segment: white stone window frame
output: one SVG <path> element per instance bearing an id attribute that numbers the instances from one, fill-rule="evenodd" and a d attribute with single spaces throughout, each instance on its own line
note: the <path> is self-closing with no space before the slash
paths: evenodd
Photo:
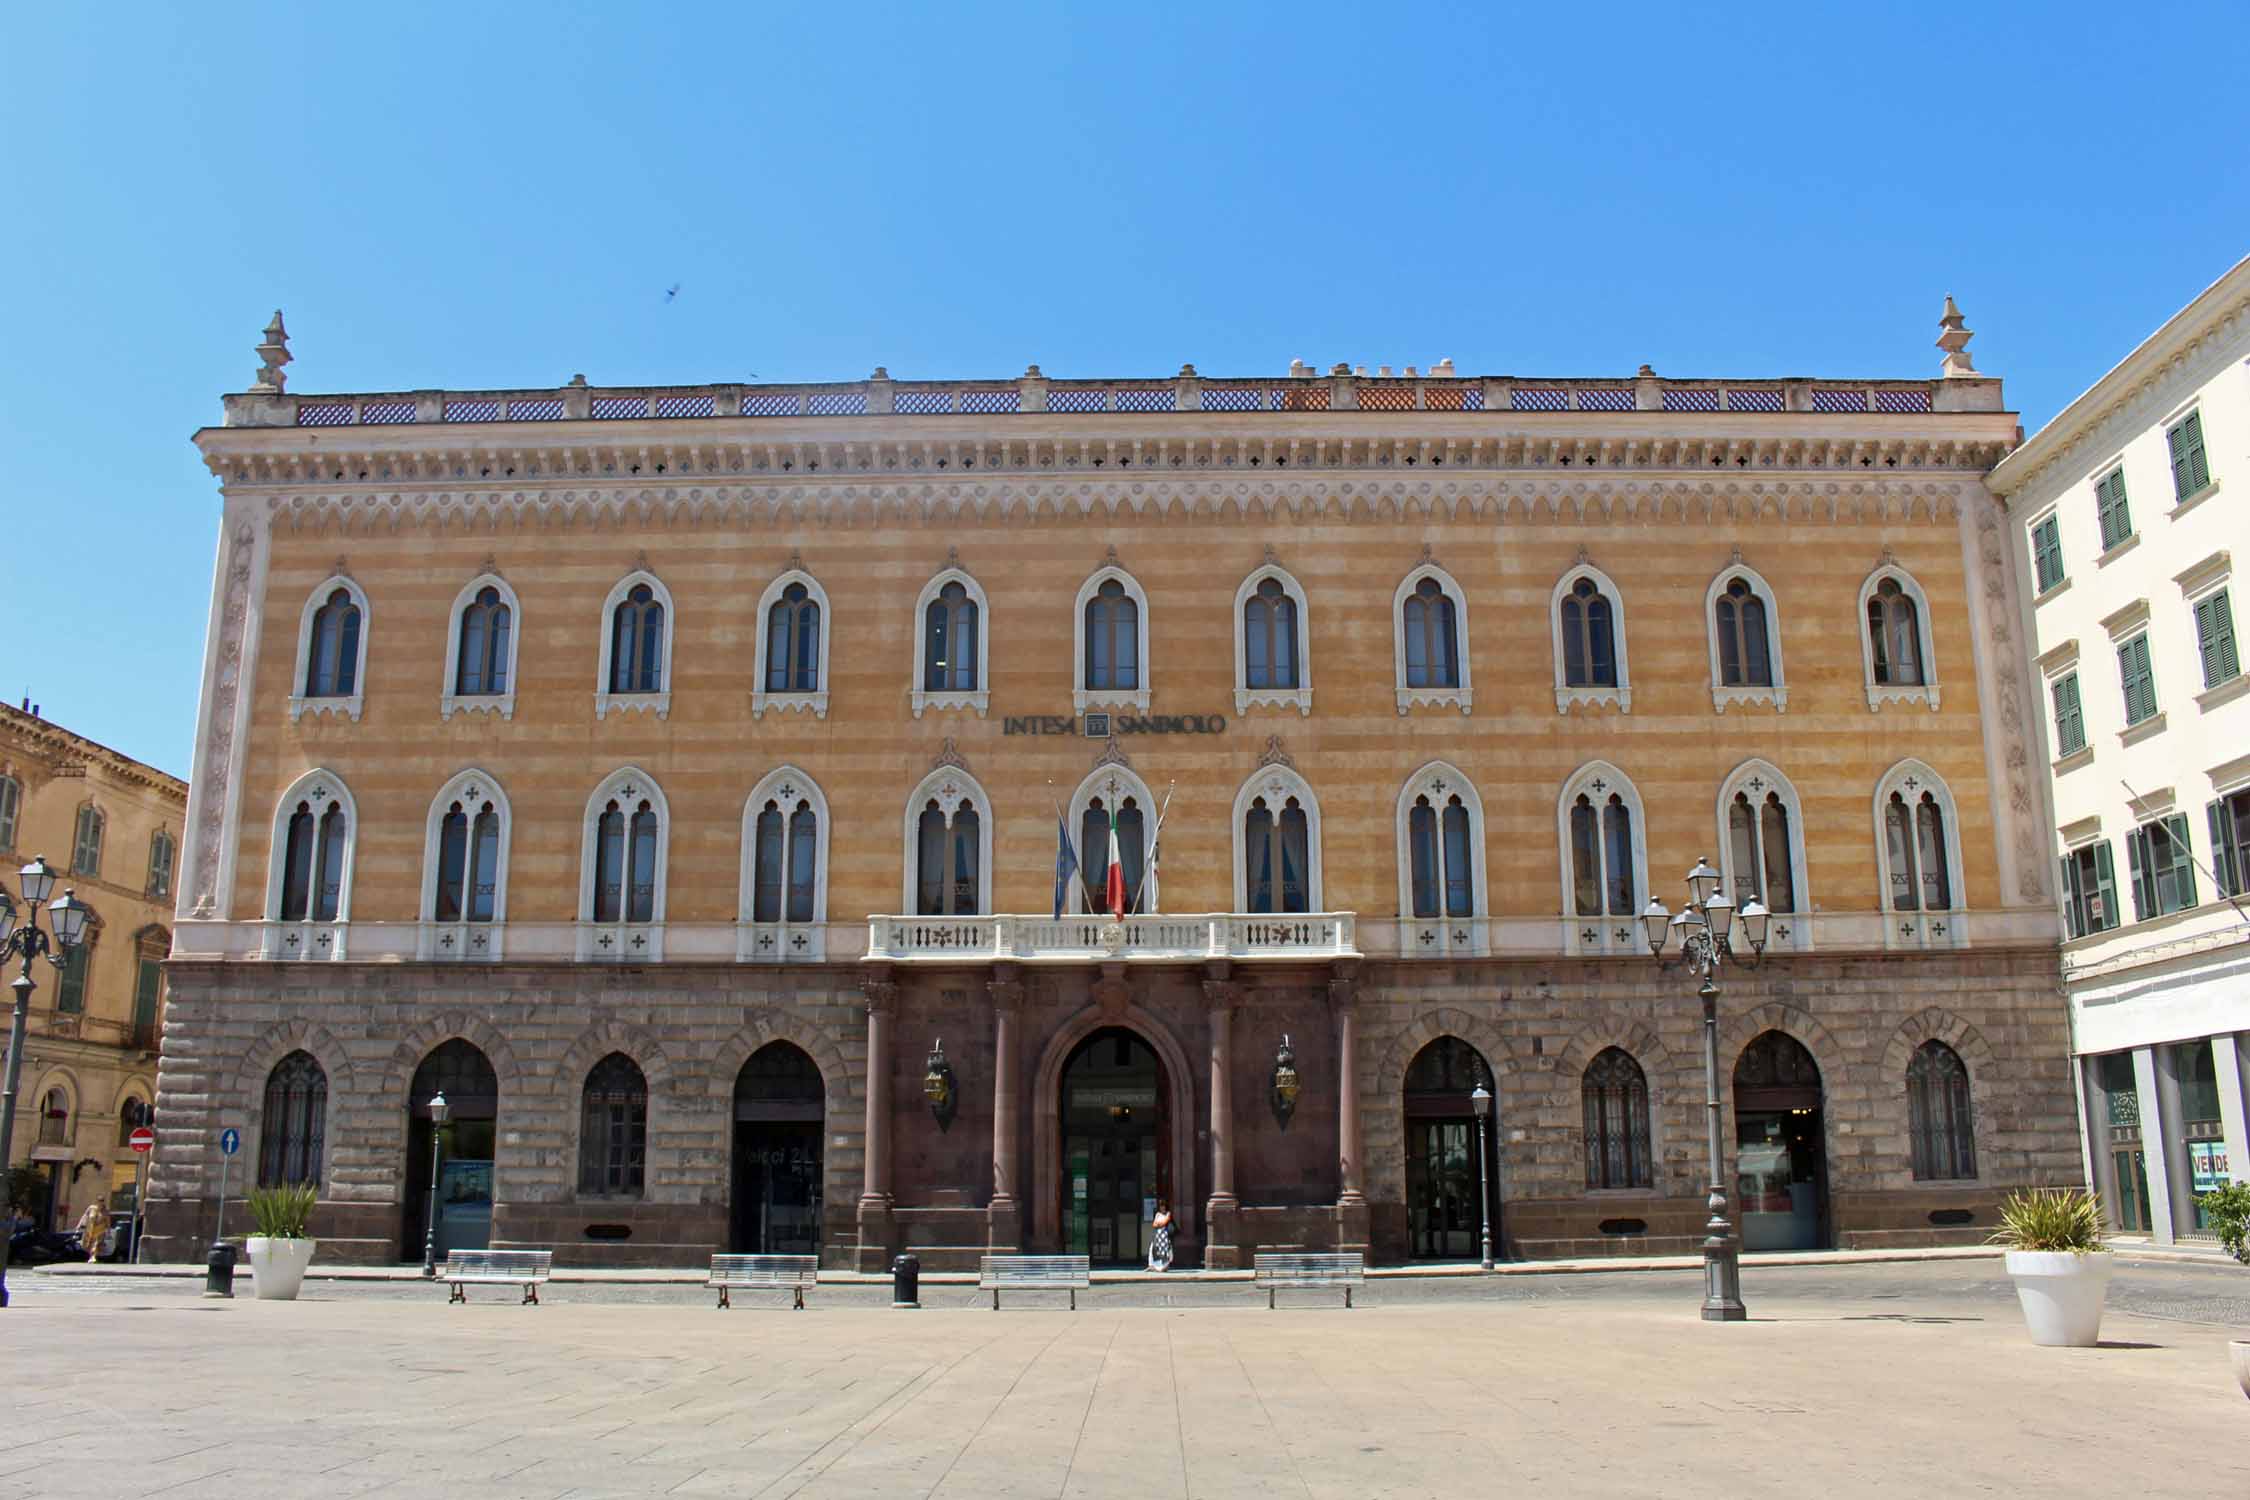
<path id="1" fill-rule="evenodd" d="M 833 616 L 828 597 L 816 577 L 802 568 L 790 568 L 771 581 L 761 595 L 757 605 L 755 667 L 752 695 L 752 717 L 759 720 L 770 710 L 778 713 L 809 712 L 817 719 L 825 719 L 829 706 L 830 662 Z M 770 618 L 773 607 L 792 584 L 802 584 L 818 611 L 818 654 L 815 670 L 816 689 L 809 691 L 769 692 L 766 688 L 770 646 Z"/>
<path id="2" fill-rule="evenodd" d="M 1628 660 L 1625 608 L 1621 591 L 1606 573 L 1590 563 L 1580 563 L 1564 572 L 1551 594 L 1549 612 L 1556 708 L 1561 715 L 1574 705 L 1616 704 L 1623 712 L 1630 713 L 1632 697 Z M 1592 582 L 1611 609 L 1616 686 L 1569 686 L 1566 675 L 1561 605 L 1581 579 Z"/>
<path id="3" fill-rule="evenodd" d="M 1703 629 L 1707 642 L 1709 675 L 1715 712 L 1723 713 L 1730 704 L 1771 702 L 1778 712 L 1787 712 L 1788 692 L 1783 660 L 1781 624 L 1777 593 L 1753 567 L 1738 561 L 1720 570 L 1710 582 L 1703 605 Z M 1729 584 L 1738 578 L 1743 580 L 1763 603 L 1772 686 L 1747 685 L 1723 686 L 1716 605 Z"/>
<path id="4" fill-rule="evenodd" d="M 1931 712 L 1939 710 L 1941 699 L 1930 606 L 1927 595 L 1911 572 L 1894 562 L 1878 565 L 1861 584 L 1856 609 L 1856 623 L 1862 649 L 1863 680 L 1869 712 L 1875 712 L 1886 702 L 1921 703 Z M 1884 579 L 1895 581 L 1904 595 L 1913 605 L 1923 681 L 1920 685 L 1878 683 L 1875 673 L 1872 629 L 1868 617 L 1868 607 Z"/>
<path id="5" fill-rule="evenodd" d="M 1730 819 L 1736 794 L 1748 795 L 1754 812 L 1761 810 L 1767 793 L 1778 794 L 1788 821 L 1788 838 L 1795 911 L 1775 914 L 1769 926 L 1769 948 L 1792 951 L 1809 951 L 1813 945 L 1813 902 L 1808 864 L 1802 799 L 1793 783 L 1775 763 L 1755 756 L 1741 763 L 1721 782 L 1715 804 L 1715 828 L 1723 888 L 1731 897 L 1736 890 Z M 1763 850 L 1763 828 L 1760 824 L 1760 846 Z M 1753 790 L 1751 782 L 1766 783 Z"/>
<path id="6" fill-rule="evenodd" d="M 962 567 L 948 566 L 930 577 L 916 598 L 912 620 L 913 651 L 910 690 L 912 715 L 919 720 L 928 710 L 947 711 L 971 710 L 981 719 L 988 715 L 991 663 L 989 648 L 991 611 L 985 592 L 975 578 Z M 926 690 L 927 610 L 946 585 L 958 581 L 976 606 L 977 665 L 976 686 L 971 690 Z"/>
<path id="7" fill-rule="evenodd" d="M 1453 763 L 1435 759 L 1417 770 L 1403 782 L 1395 805 L 1394 828 L 1401 955 L 1408 958 L 1482 957 L 1489 952 L 1490 907 L 1483 806 L 1475 783 Z M 1448 798 L 1458 795 L 1467 814 L 1472 872 L 1472 912 L 1466 917 L 1443 915 L 1426 919 L 1413 915 L 1413 878 L 1410 821 L 1413 805 L 1421 796 L 1428 796 L 1438 819 L 1436 831 L 1440 863 L 1440 901 L 1443 905 L 1443 811 Z"/>
<path id="8" fill-rule="evenodd" d="M 828 801 L 816 780 L 792 763 L 773 768 L 757 782 L 745 800 L 742 817 L 738 891 L 737 960 L 743 962 L 816 962 L 824 960 L 828 899 L 831 822 Z M 816 821 L 814 904 L 809 924 L 786 920 L 788 890 L 784 881 L 781 922 L 761 923 L 755 920 L 756 874 L 756 823 L 766 801 L 782 805 L 785 860 L 788 840 L 787 820 L 793 801 L 808 801 Z"/>
<path id="9" fill-rule="evenodd" d="M 1580 767 L 1563 784 L 1556 803 L 1562 948 L 1567 954 L 1639 954 L 1647 952 L 1639 917 L 1649 898 L 1647 819 L 1641 795 L 1630 777 L 1609 761 L 1596 759 Z M 1607 894 L 1607 831 L 1599 829 L 1599 816 L 1611 795 L 1618 795 L 1631 818 L 1630 841 L 1635 870 L 1630 914 L 1581 915 L 1576 912 L 1570 819 L 1572 807 L 1583 793 L 1597 813 L 1597 852 L 1603 861 L 1601 884 Z"/>
<path id="10" fill-rule="evenodd" d="M 668 719 L 676 667 L 674 644 L 678 613 L 668 589 L 652 571 L 637 568 L 617 581 L 605 599 L 600 612 L 598 672 L 595 700 L 597 720 L 605 719 L 612 711 L 653 713 L 658 719 Z M 649 586 L 655 600 L 663 606 L 663 633 L 658 692 L 613 693 L 608 689 L 612 679 L 615 613 L 633 589 L 643 583 Z"/>
<path id="11" fill-rule="evenodd" d="M 1135 798 L 1144 812 L 1144 872 L 1149 839 L 1154 839 L 1161 808 L 1144 779 L 1124 764 L 1099 765 L 1080 782 L 1066 805 L 1066 825 L 1074 841 L 1081 839 L 1085 813 L 1094 797 L 1110 798 L 1112 780 L 1117 798 Z M 1077 850 L 1080 868 L 1067 885 L 1065 914 L 1089 914 L 1085 898 L 1085 881 L 1095 855 L 1083 847 Z M 1160 875 L 1148 871 L 1144 876 L 1146 887 L 1137 916 L 1160 913 Z M 1107 847 L 1100 852 L 1102 867 L 1106 867 Z"/>
<path id="12" fill-rule="evenodd" d="M 1079 588 L 1073 607 L 1073 661 L 1074 709 L 1083 714 L 1088 708 L 1133 707 L 1145 713 L 1150 705 L 1153 673 L 1150 652 L 1151 613 L 1146 592 L 1130 572 L 1116 564 L 1106 564 L 1090 575 Z M 1086 679 L 1086 612 L 1101 586 L 1111 580 L 1119 581 L 1125 593 L 1136 604 L 1137 685 L 1131 689 L 1090 689 Z"/>
<path id="13" fill-rule="evenodd" d="M 1313 702 L 1308 596 L 1292 574 L 1277 564 L 1268 562 L 1251 571 L 1236 589 L 1232 619 L 1235 671 L 1235 700 L 1238 715 L 1258 706 L 1297 710 L 1301 716 L 1309 716 Z M 1277 582 L 1296 609 L 1297 688 L 1252 688 L 1247 683 L 1246 608 L 1261 584 L 1269 578 Z"/>
<path id="14" fill-rule="evenodd" d="M 1910 757 L 1893 765 L 1877 782 L 1871 804 L 1877 883 L 1877 903 L 1887 949 L 1950 948 L 1967 946 L 1968 929 L 1962 830 L 1957 803 L 1944 778 L 1924 761 Z M 1941 911 L 1898 911 L 1891 908 L 1889 856 L 1885 811 L 1893 791 L 1899 793 L 1912 813 L 1924 791 L 1934 795 L 1945 824 L 1948 894 L 1952 905 Z"/>
<path id="15" fill-rule="evenodd" d="M 361 719 L 364 707 L 367 666 L 372 630 L 372 612 L 368 596 L 358 583 L 347 575 L 335 574 L 316 585 L 302 606 L 288 707 L 292 724 L 307 714 L 343 714 L 356 723 Z M 347 695 L 309 696 L 305 692 L 310 663 L 314 621 L 319 610 L 339 587 L 346 590 L 361 614 L 353 679 L 353 692 Z"/>
<path id="16" fill-rule="evenodd" d="M 1277 813 L 1288 797 L 1296 796 L 1305 813 L 1307 826 L 1307 913 L 1325 911 L 1320 804 L 1309 782 L 1295 769 L 1277 764 L 1258 768 L 1239 788 L 1232 805 L 1231 822 L 1233 912 L 1248 915 L 1245 821 L 1252 804 L 1261 796 L 1267 799 L 1270 810 Z"/>
<path id="17" fill-rule="evenodd" d="M 418 917 L 417 958 L 427 961 L 497 961 L 503 957 L 513 825 L 511 805 L 500 782 L 480 767 L 468 767 L 449 779 L 432 800 L 426 818 Z M 473 871 L 474 808 L 469 803 L 491 801 L 500 824 L 492 921 L 439 923 L 435 914 L 443 821 L 453 802 L 461 801 L 470 822 L 468 847 L 465 851 L 464 885 Z"/>
<path id="18" fill-rule="evenodd" d="M 457 713 L 496 714 L 504 720 L 512 720 L 518 681 L 518 660 L 522 637 L 523 613 L 515 591 L 498 573 L 486 572 L 469 581 L 455 598 L 449 618 L 447 642 L 442 667 L 440 707 L 442 719 L 449 720 Z M 505 692 L 493 694 L 461 694 L 456 691 L 459 680 L 459 660 L 465 611 L 473 604 L 478 594 L 489 586 L 499 594 L 511 617 L 505 670 L 508 686 Z"/>
<path id="19" fill-rule="evenodd" d="M 628 765 L 613 771 L 596 785 L 586 802 L 581 824 L 581 851 L 577 901 L 574 911 L 575 956 L 580 960 L 634 963 L 662 961 L 664 949 L 671 822 L 667 800 L 659 783 L 638 766 Z M 657 839 L 650 922 L 641 923 L 627 921 L 597 922 L 592 919 L 598 858 L 598 821 L 608 801 L 618 800 L 627 819 L 623 880 L 629 887 L 631 872 L 631 817 L 634 803 L 646 798 L 658 820 Z M 629 910 L 630 890 L 621 892 L 620 911 Z"/>
<path id="20" fill-rule="evenodd" d="M 325 768 L 315 767 L 294 779 L 275 804 L 272 819 L 260 957 L 271 959 L 344 959 L 347 954 L 359 818 L 353 795 L 344 780 Z M 329 921 L 284 922 L 280 916 L 286 871 L 288 821 L 298 801 L 313 804 L 316 833 L 312 879 L 317 883 L 319 870 L 317 827 L 324 805 L 332 800 L 339 804 L 345 819 L 345 844 L 340 870 L 336 919 Z"/>
<path id="21" fill-rule="evenodd" d="M 1394 666 L 1397 713 L 1403 717 L 1414 707 L 1456 706 L 1464 716 L 1471 712 L 1473 701 L 1468 611 L 1465 593 L 1450 573 L 1435 562 L 1424 562 L 1408 572 L 1394 591 L 1391 611 L 1394 645 Z M 1403 606 L 1425 578 L 1436 580 L 1455 609 L 1455 647 L 1458 671 L 1458 688 L 1408 687 Z"/>
<path id="22" fill-rule="evenodd" d="M 991 915 L 993 910 L 993 849 L 997 814 L 989 795 L 975 777 L 960 767 L 939 766 L 922 778 L 908 797 L 902 811 L 902 900 L 900 913 L 910 920 L 932 920 L 917 917 L 918 892 L 919 822 L 922 811 L 933 799 L 938 803 L 950 830 L 955 813 L 964 801 L 974 805 L 979 821 L 977 918 Z"/>

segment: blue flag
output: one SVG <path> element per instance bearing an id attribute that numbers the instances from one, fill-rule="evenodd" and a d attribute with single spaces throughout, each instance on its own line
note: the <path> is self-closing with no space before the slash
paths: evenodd
<path id="1" fill-rule="evenodd" d="M 1065 822 L 1058 810 L 1058 848 L 1055 865 L 1054 904 L 1054 917 L 1059 920 L 1064 913 L 1069 882 L 1077 873 L 1078 861 Z"/>

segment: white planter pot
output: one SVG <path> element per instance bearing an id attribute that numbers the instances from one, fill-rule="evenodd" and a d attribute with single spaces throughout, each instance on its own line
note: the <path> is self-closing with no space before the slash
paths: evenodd
<path id="1" fill-rule="evenodd" d="M 253 1236 L 247 1239 L 247 1249 L 253 1272 L 256 1297 L 260 1300 L 293 1300 L 298 1296 L 302 1281 L 317 1244 L 313 1238 L 281 1239 Z"/>
<path id="2" fill-rule="evenodd" d="M 2250 1340 L 2230 1340 L 2229 1351 L 2233 1371 L 2245 1396 L 2250 1398 Z"/>
<path id="3" fill-rule="evenodd" d="M 2113 1259 L 2108 1253 L 2008 1251 L 2005 1257 L 2006 1268 L 2013 1280 L 2033 1343 L 2042 1346 L 2089 1347 L 2096 1343 Z"/>

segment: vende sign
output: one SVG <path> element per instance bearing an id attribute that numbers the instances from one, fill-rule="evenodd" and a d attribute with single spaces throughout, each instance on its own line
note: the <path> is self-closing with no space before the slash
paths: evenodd
<path id="1" fill-rule="evenodd" d="M 152 1151 L 156 1139 L 155 1134 L 151 1128 L 144 1126 L 133 1130 L 128 1138 L 129 1148 L 136 1152 L 145 1154 Z"/>

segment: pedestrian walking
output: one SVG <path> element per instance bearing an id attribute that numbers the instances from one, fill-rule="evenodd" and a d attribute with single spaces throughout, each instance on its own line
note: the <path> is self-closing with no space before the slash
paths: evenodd
<path id="1" fill-rule="evenodd" d="M 1148 1270 L 1160 1272 L 1168 1271 L 1172 1261 L 1172 1217 L 1167 1203 L 1160 1199 L 1152 1223 L 1152 1234 L 1148 1259 Z"/>
<path id="2" fill-rule="evenodd" d="M 88 1264 L 96 1262 L 99 1258 L 103 1238 L 109 1225 L 109 1216 L 102 1201 L 98 1198 L 89 1205 L 77 1224 L 80 1246 L 86 1251 Z"/>

